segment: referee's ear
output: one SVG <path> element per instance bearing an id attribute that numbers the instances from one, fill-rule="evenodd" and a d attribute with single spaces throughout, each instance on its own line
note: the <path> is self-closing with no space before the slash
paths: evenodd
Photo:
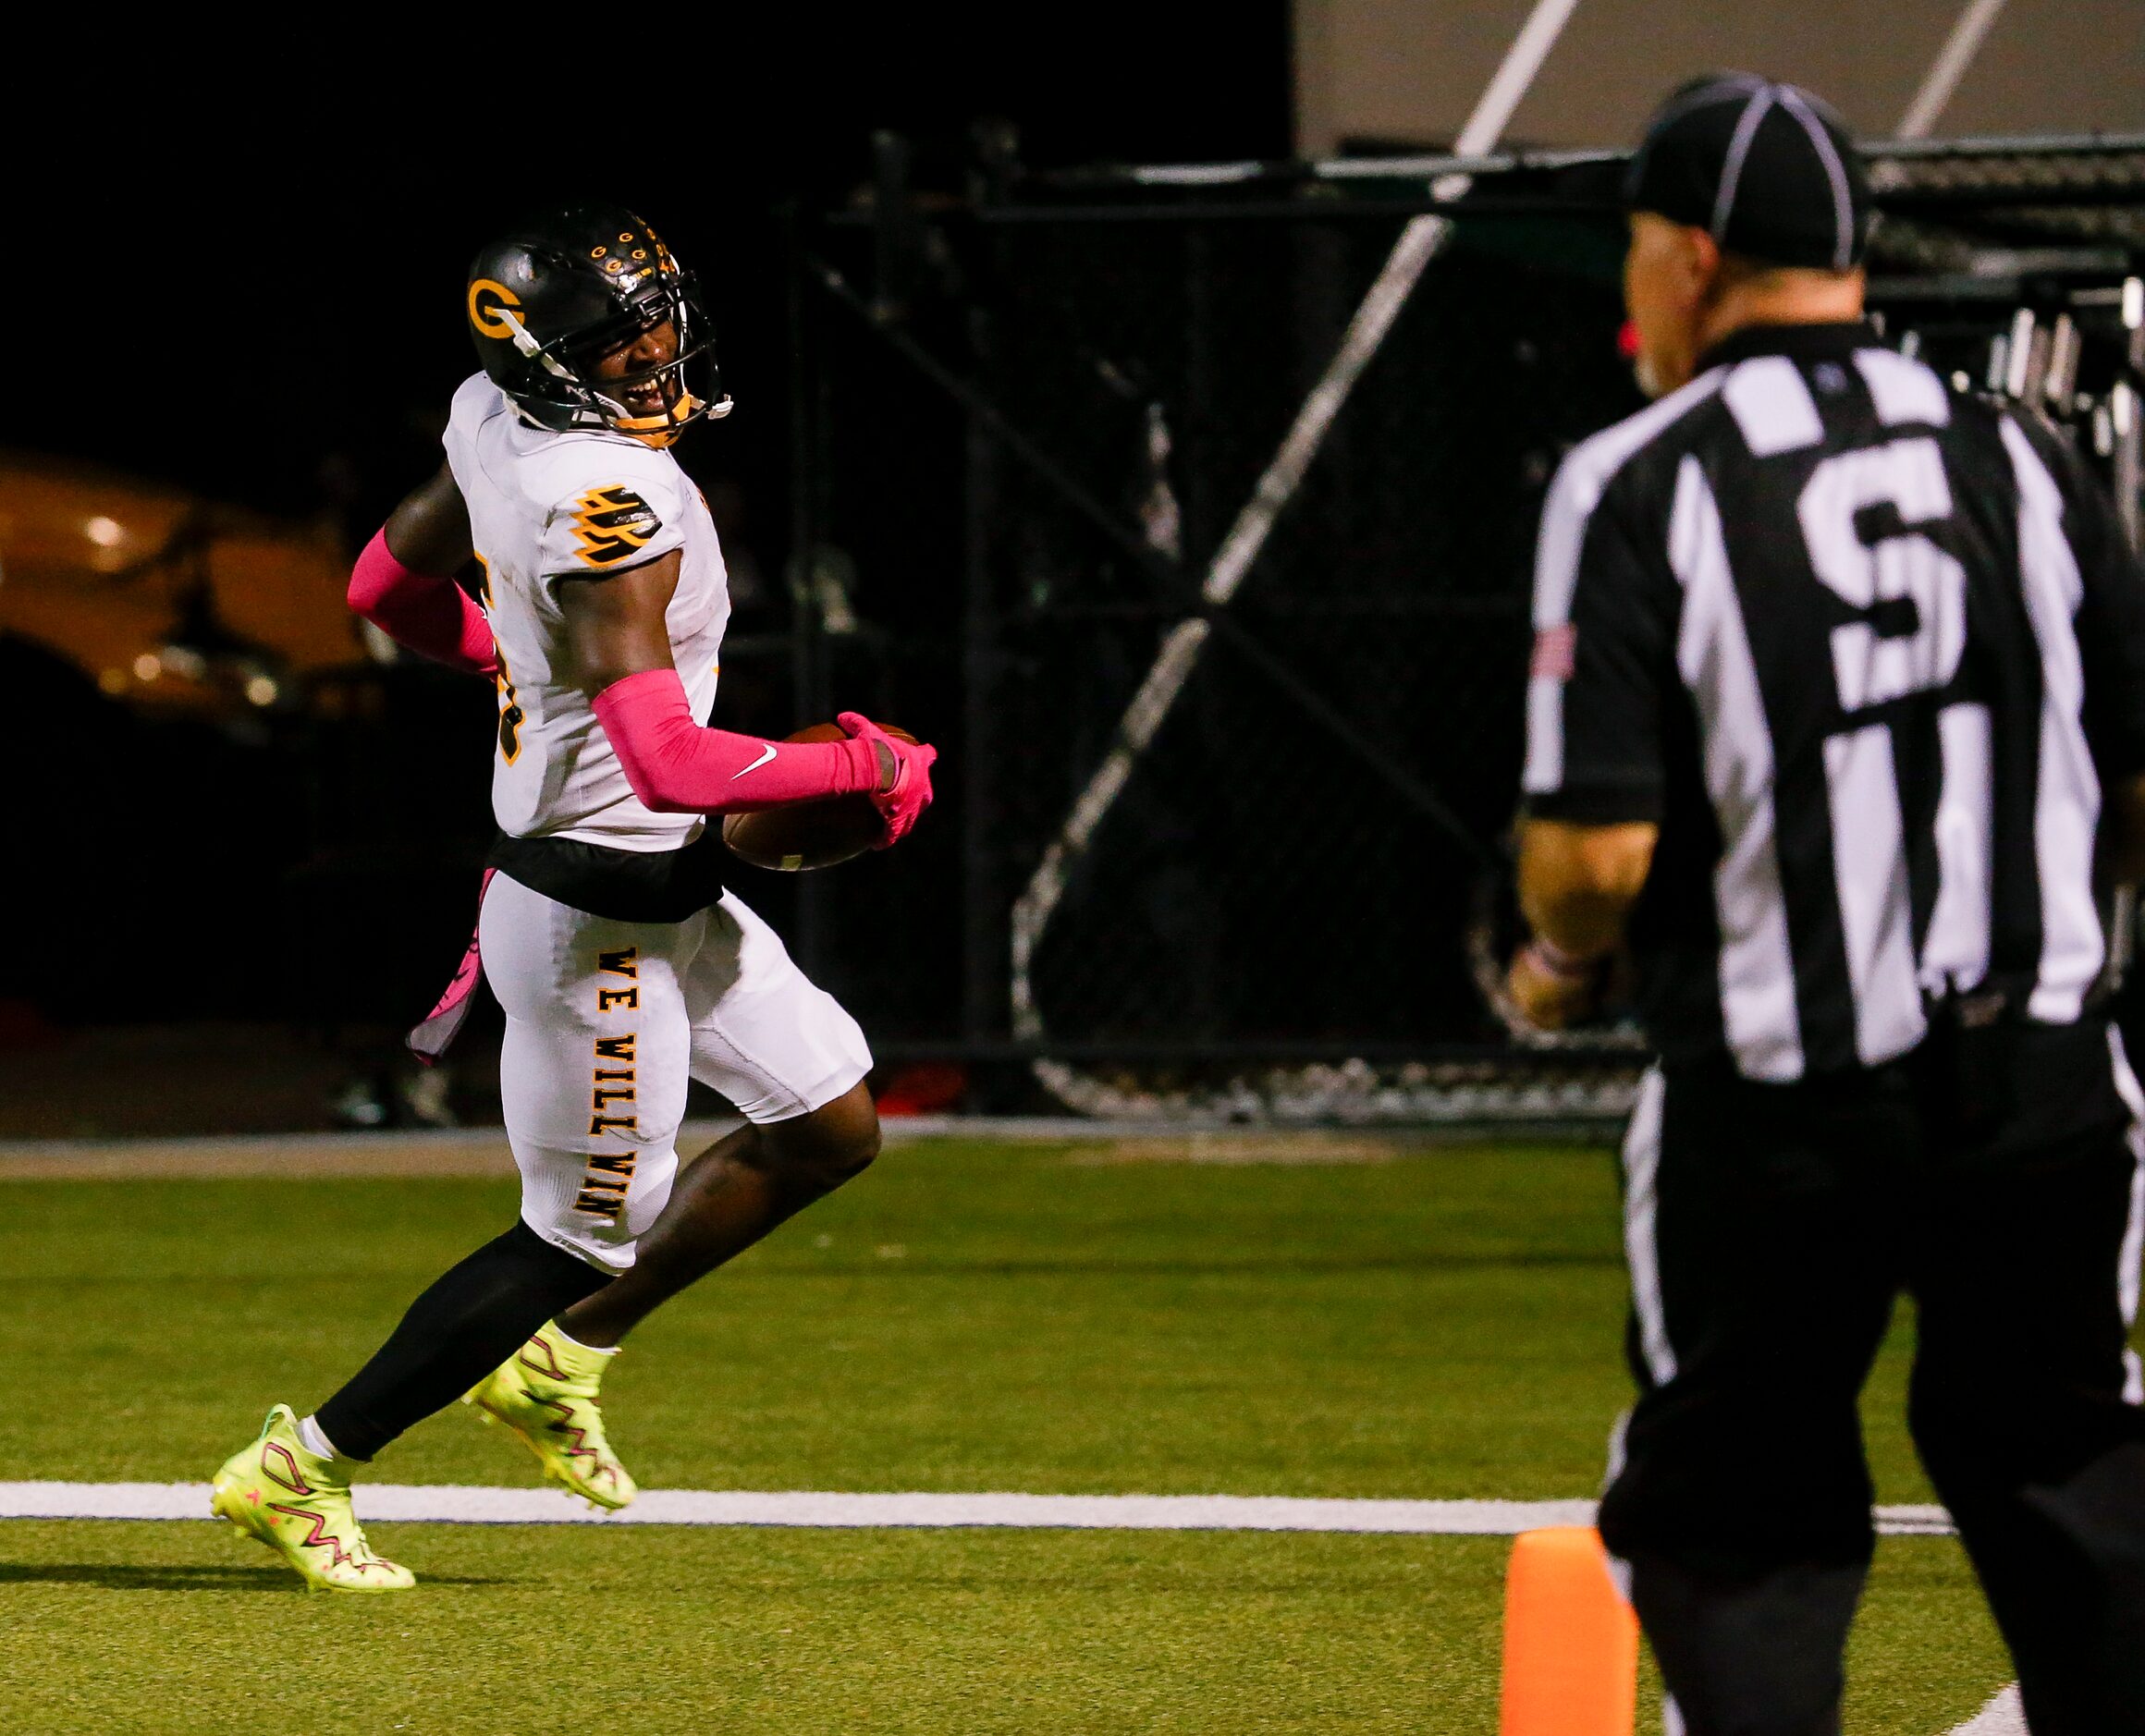
<path id="1" fill-rule="evenodd" d="M 1680 299 L 1695 301 L 1719 275 L 1723 255 L 1719 245 L 1704 227 L 1684 224 L 1653 213 L 1633 213 L 1626 278 L 1664 292 L 1680 292 Z"/>
<path id="2" fill-rule="evenodd" d="M 1708 231 L 1698 227 L 1685 227 L 1681 231 L 1689 255 L 1688 272 L 1699 305 L 1708 305 L 1716 301 L 1734 277 L 1734 263 Z"/>
<path id="3" fill-rule="evenodd" d="M 1641 211 L 1631 214 L 1631 234 L 1624 271 L 1625 304 L 1637 339 L 1637 366 L 1641 381 L 1651 397 L 1676 388 L 1690 379 L 1700 346 L 1700 331 L 1720 296 L 1722 262 L 1720 247 L 1705 229 L 1678 222 L 1655 213 Z"/>

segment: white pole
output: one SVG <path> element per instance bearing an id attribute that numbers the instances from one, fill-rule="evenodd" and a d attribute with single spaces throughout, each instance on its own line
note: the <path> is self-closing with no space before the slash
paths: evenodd
<path id="1" fill-rule="evenodd" d="M 1916 141 L 1929 137 L 1970 66 L 2002 10 L 2005 0 L 1969 0 L 1896 128 L 1896 138 Z"/>
<path id="2" fill-rule="evenodd" d="M 1578 0 L 1538 0 L 1454 143 L 1455 153 L 1462 156 L 1486 155 L 1496 144 L 1576 6 Z"/>
<path id="3" fill-rule="evenodd" d="M 1281 511 L 1296 491 L 1354 387 L 1386 336 L 1424 270 L 1450 238 L 1451 221 L 1433 214 L 1411 219 L 1366 296 L 1327 371 L 1304 402 L 1288 434 L 1215 556 L 1202 588 L 1209 603 L 1228 603 L 1268 540 Z M 1579 1 L 1538 0 L 1455 141 L 1455 155 L 1482 156 L 1492 150 Z M 1436 190 L 1441 198 L 1457 198 L 1467 189 L 1467 177 L 1442 177 Z"/>

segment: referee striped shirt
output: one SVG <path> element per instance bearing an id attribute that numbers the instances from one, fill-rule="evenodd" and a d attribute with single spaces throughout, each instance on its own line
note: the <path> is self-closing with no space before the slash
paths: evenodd
<path id="1" fill-rule="evenodd" d="M 2104 960 L 2091 868 L 2103 786 L 2145 771 L 2145 588 L 2106 499 L 2064 440 L 2046 426 L 1960 394 L 1856 324 L 1748 328 L 1714 349 L 1690 385 L 1575 449 L 1551 488 L 1538 544 L 1525 786 L 1530 815 L 1587 824 L 1657 823 L 1655 863 L 1631 925 L 1644 1014 L 1666 1060 L 1729 1053 L 1745 1076 L 1774 1082 L 1888 1061 L 1917 1045 L 1931 1000 L 1972 996 L 2039 1022 L 2074 1022 Z"/>

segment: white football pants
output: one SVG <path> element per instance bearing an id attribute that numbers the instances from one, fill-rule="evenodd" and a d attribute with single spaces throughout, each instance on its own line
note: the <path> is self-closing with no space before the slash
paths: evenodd
<path id="1" fill-rule="evenodd" d="M 500 873 L 491 877 L 478 928 L 484 973 L 508 1015 L 500 1073 L 506 1129 L 523 1183 L 522 1219 L 544 1239 L 607 1271 L 624 1271 L 670 1194 L 689 1078 L 714 1087 L 754 1124 L 787 1120 L 822 1106 L 851 1089 L 870 1070 L 871 1055 L 856 1021 L 791 960 L 779 937 L 733 894 L 680 923 L 631 923 L 594 916 L 545 898 Z"/>

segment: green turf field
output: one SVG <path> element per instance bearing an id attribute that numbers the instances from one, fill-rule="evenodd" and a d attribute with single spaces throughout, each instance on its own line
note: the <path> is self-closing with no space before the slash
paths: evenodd
<path id="1" fill-rule="evenodd" d="M 1592 1492 L 1608 1425 L 1628 1394 L 1616 1352 L 1623 1291 L 1611 1160 L 1583 1152 L 1447 1148 L 1378 1165 L 1304 1168 L 1099 1163 L 1107 1149 L 913 1144 L 645 1327 L 609 1380 L 612 1435 L 644 1485 L 706 1487 L 1566 1498 Z M 375 1539 L 428 1583 L 401 1599 L 310 1598 L 262 1552 L 209 1523 L 0 1522 L 0 1728 L 11 1731 L 293 1728 L 477 1732 L 596 1726 L 619 1731 L 1494 1730 L 1502 1540 L 1289 1534 L 378 1526 Z M 7 1478 L 202 1480 L 276 1399 L 313 1404 L 383 1335 L 417 1287 L 511 1216 L 510 1187 L 446 1180 L 13 1183 L 0 1189 L 0 1269 L 10 1274 L 18 1402 L 0 1412 Z M 1850 1730 L 1932 1736 L 1973 1711 L 2008 1675 L 1954 1542 L 1889 1541 L 1857 1642 Z M 381 1461 L 393 1482 L 528 1483 L 520 1449 L 459 1412 L 426 1424 Z M 1871 1436 L 1883 1500 L 1929 1500 L 1898 1424 L 1904 1359 L 1894 1343 L 1871 1390 Z"/>

